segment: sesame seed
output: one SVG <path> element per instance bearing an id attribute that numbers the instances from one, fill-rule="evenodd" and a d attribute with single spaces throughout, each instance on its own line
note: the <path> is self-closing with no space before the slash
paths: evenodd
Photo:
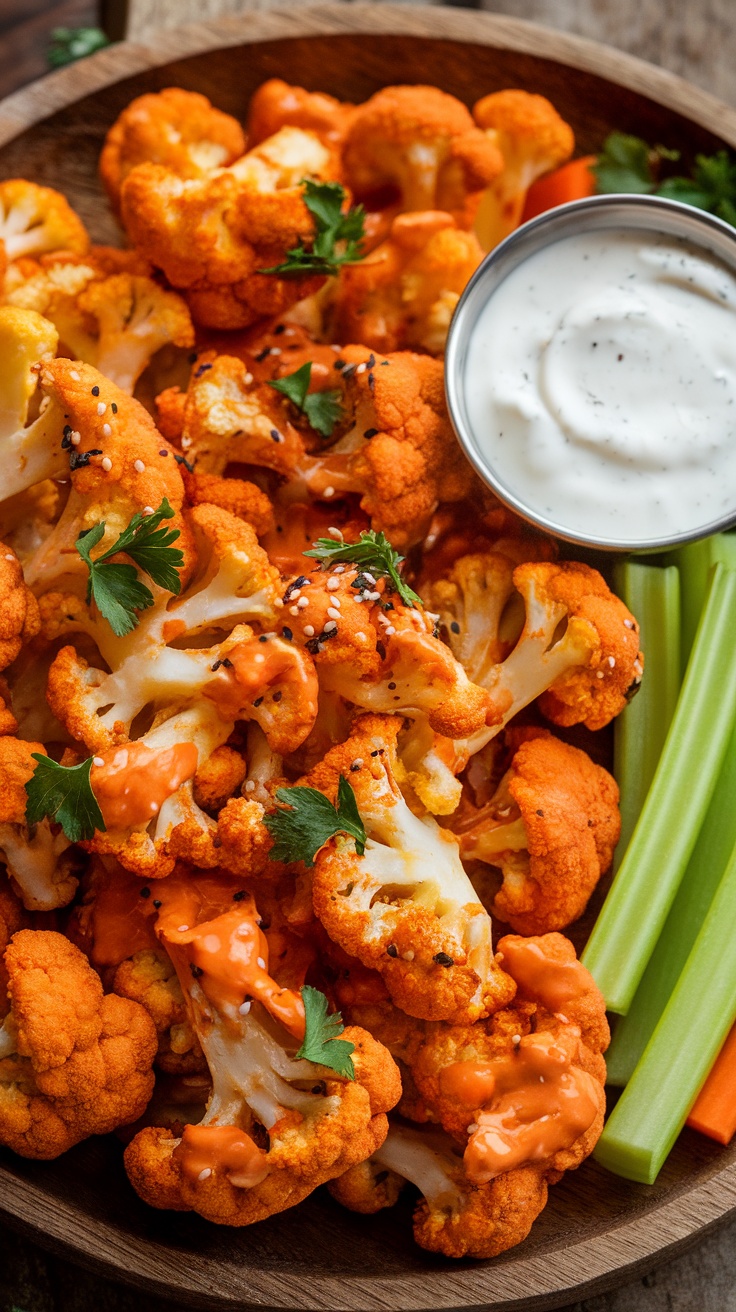
<path id="1" fill-rule="evenodd" d="M 600 670 L 596 671 L 596 678 L 601 679 L 605 678 L 604 677 L 604 671 Z"/>
<path id="2" fill-rule="evenodd" d="M 105 765 L 104 758 L 97 756 L 96 755 L 93 759 L 93 764 L 98 767 L 101 767 Z"/>
<path id="3" fill-rule="evenodd" d="M 335 527 L 329 527 L 327 531 L 329 536 L 333 538 L 338 541 L 344 541 L 344 537 L 343 533 L 339 528 Z"/>
<path id="4" fill-rule="evenodd" d="M 358 757 L 354 759 L 351 765 L 351 769 L 360 769 L 363 765 L 364 762 L 362 757 Z"/>
<path id="5" fill-rule="evenodd" d="M 291 590 L 290 588 L 289 593 L 289 600 L 295 603 L 301 596 L 301 590 L 297 589 Z"/>
<path id="6" fill-rule="evenodd" d="M 327 615 L 334 620 L 338 620 L 341 616 L 339 611 L 333 607 L 329 607 L 327 611 Z"/>
<path id="7" fill-rule="evenodd" d="M 247 372 L 244 377 L 244 381 L 245 385 L 250 385 L 253 381 L 253 376 L 251 372 Z"/>
<path id="8" fill-rule="evenodd" d="M 304 632 L 305 636 L 309 637 L 313 637 L 315 632 L 314 626 L 310 625 L 304 625 Z"/>
<path id="9" fill-rule="evenodd" d="M 150 506 L 145 506 L 142 511 L 143 515 L 152 515 L 154 512 L 154 508 Z"/>
<path id="10" fill-rule="evenodd" d="M 368 595 L 368 599 L 372 601 L 376 601 L 380 600 L 381 595 L 379 591 L 374 591 L 367 594 Z"/>
<path id="11" fill-rule="evenodd" d="M 100 392 L 99 386 L 96 385 L 92 387 L 91 392 L 92 396 L 98 397 Z"/>
<path id="12" fill-rule="evenodd" d="M 246 793 L 254 792 L 256 786 L 254 780 L 248 780 L 245 784 L 245 789 Z"/>
<path id="13" fill-rule="evenodd" d="M 257 964 L 259 968 L 265 970 L 266 968 L 266 963 L 263 957 L 258 956 L 257 960 Z"/>
<path id="14" fill-rule="evenodd" d="M 305 608 L 309 605 L 309 598 L 300 595 L 297 605 L 298 610 L 301 610 Z"/>
<path id="15" fill-rule="evenodd" d="M 512 1037 L 512 1041 L 515 1045 L 519 1045 L 521 1041 L 521 1036 L 518 1034 L 514 1034 Z"/>
<path id="16" fill-rule="evenodd" d="M 238 1010 L 240 1015 L 247 1015 L 251 1008 L 251 1003 L 248 999 L 239 1006 Z"/>
<path id="17" fill-rule="evenodd" d="M 326 586 L 328 590 L 333 591 L 337 589 L 340 585 L 339 579 L 334 577 L 327 578 Z"/>
<path id="18" fill-rule="evenodd" d="M 112 468 L 112 460 L 108 457 L 104 457 L 101 462 L 101 467 L 105 472 L 109 472 Z"/>
<path id="19" fill-rule="evenodd" d="M 103 436 L 110 437 L 112 432 L 111 426 L 107 423 L 105 423 L 102 428 Z"/>
<path id="20" fill-rule="evenodd" d="M 370 584 L 375 585 L 376 581 L 375 577 L 368 571 L 364 569 L 363 576 Z"/>
<path id="21" fill-rule="evenodd" d="M 184 434 L 181 439 L 181 445 L 184 450 L 186 450 L 190 448 L 192 444 L 192 438 Z"/>
<path id="22" fill-rule="evenodd" d="M 560 1020 L 561 1022 L 565 1024 L 569 1023 L 568 1018 L 565 1014 L 561 1013 L 556 1013 L 556 1018 Z"/>
<path id="23" fill-rule="evenodd" d="M 334 620 L 329 620 L 324 626 L 325 634 L 337 630 L 337 625 Z"/>
<path id="24" fill-rule="evenodd" d="M 69 375 L 71 379 L 77 382 L 80 381 L 80 375 L 76 370 L 71 370 Z"/>
<path id="25" fill-rule="evenodd" d="M 356 371 L 356 375 L 361 375 L 367 371 L 367 363 L 362 363 L 357 366 Z"/>
<path id="26" fill-rule="evenodd" d="M 628 618 L 623 621 L 625 627 L 632 629 L 634 628 L 634 622 Z"/>
<path id="27" fill-rule="evenodd" d="M 415 954 L 413 950 L 407 950 L 403 955 L 403 959 L 410 962 L 414 960 Z"/>
<path id="28" fill-rule="evenodd" d="M 362 631 L 357 631 L 355 635 L 356 639 L 360 641 L 367 640 L 367 635 Z"/>
<path id="29" fill-rule="evenodd" d="M 341 598 L 338 596 L 332 596 L 330 600 L 331 600 L 331 604 L 339 610 L 341 607 Z"/>
<path id="30" fill-rule="evenodd" d="M 207 1179 L 212 1175 L 212 1168 L 208 1167 L 204 1167 L 199 1173 L 197 1178 L 200 1183 Z"/>
<path id="31" fill-rule="evenodd" d="M 342 346 L 332 343 L 330 348 L 330 350 L 331 348 L 334 352 L 339 353 L 342 348 L 340 347 Z"/>
<path id="32" fill-rule="evenodd" d="M 333 573 L 336 575 L 340 575 L 344 573 L 346 568 L 345 565 L 340 564 L 335 567 Z"/>
<path id="33" fill-rule="evenodd" d="M 385 630 L 385 636 L 389 636 L 389 637 L 394 635 L 396 631 L 394 625 L 388 625 Z"/>
<path id="34" fill-rule="evenodd" d="M 118 406 L 115 402 L 111 402 L 111 410 L 113 414 L 117 414 L 118 410 Z"/>
<path id="35" fill-rule="evenodd" d="M 75 446 L 79 445 L 81 441 L 81 434 L 77 431 L 73 431 L 70 435 L 70 443 Z"/>
<path id="36" fill-rule="evenodd" d="M 136 472 L 141 473 L 145 471 L 145 465 L 143 461 L 138 458 L 134 463 L 134 468 Z"/>
<path id="37" fill-rule="evenodd" d="M 324 489 L 323 494 L 323 498 L 331 498 L 335 493 L 335 488 L 330 485 Z"/>
<path id="38" fill-rule="evenodd" d="M 298 617 L 300 612 L 297 605 L 292 605 L 294 606 L 289 607 L 289 612 L 293 617 Z"/>
<path id="39" fill-rule="evenodd" d="M 188 925 L 180 925 L 177 930 L 177 932 L 183 933 L 188 931 L 189 927 Z"/>
<path id="40" fill-rule="evenodd" d="M 97 412 L 98 416 L 104 415 L 106 411 L 106 403 L 99 401 L 97 407 Z"/>
<path id="41" fill-rule="evenodd" d="M 282 348 L 275 346 L 270 349 L 270 354 L 273 356 L 280 356 L 282 353 Z"/>

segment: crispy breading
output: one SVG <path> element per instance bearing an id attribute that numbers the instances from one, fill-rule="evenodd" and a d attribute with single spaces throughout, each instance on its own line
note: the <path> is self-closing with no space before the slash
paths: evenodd
<path id="1" fill-rule="evenodd" d="M 66 250 L 84 254 L 90 244 L 85 227 L 62 194 L 54 190 L 23 179 L 7 179 L 0 182 L 0 239 L 8 261 L 56 250 Z"/>
<path id="2" fill-rule="evenodd" d="M 291 85 L 279 78 L 269 78 L 258 87 L 250 100 L 246 125 L 248 141 L 251 146 L 257 145 L 286 126 L 296 127 L 313 132 L 328 146 L 340 149 L 355 113 L 355 106 L 320 92 L 310 92 L 301 87 Z"/>

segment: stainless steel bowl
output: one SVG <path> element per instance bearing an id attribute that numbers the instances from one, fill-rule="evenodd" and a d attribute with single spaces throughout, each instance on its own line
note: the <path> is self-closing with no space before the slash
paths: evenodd
<path id="1" fill-rule="evenodd" d="M 496 247 L 482 262 L 466 287 L 455 310 L 449 332 L 445 360 L 445 385 L 450 418 L 462 447 L 481 478 L 505 504 L 530 523 L 568 542 L 600 549 L 633 552 L 658 551 L 715 533 L 736 524 L 736 488 L 733 511 L 720 519 L 668 537 L 619 540 L 573 532 L 562 521 L 544 516 L 521 500 L 507 485 L 483 452 L 470 423 L 465 399 L 465 378 L 468 344 L 480 314 L 502 281 L 527 258 L 564 237 L 606 229 L 633 230 L 684 239 L 719 260 L 736 275 L 736 229 L 716 217 L 679 202 L 656 197 L 616 194 L 587 198 L 552 209 L 523 225 Z"/>

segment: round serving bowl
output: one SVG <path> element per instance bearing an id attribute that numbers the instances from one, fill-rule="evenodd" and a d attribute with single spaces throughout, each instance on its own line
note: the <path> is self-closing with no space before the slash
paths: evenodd
<path id="1" fill-rule="evenodd" d="M 201 1309 L 313 1309 L 317 1312 L 551 1308 L 621 1283 L 673 1255 L 736 1211 L 736 1145 L 726 1150 L 686 1130 L 654 1187 L 638 1186 L 609 1174 L 591 1160 L 553 1188 L 547 1208 L 524 1243 L 491 1262 L 453 1262 L 424 1253 L 411 1243 L 411 1201 L 369 1218 L 345 1212 L 322 1189 L 294 1210 L 242 1231 L 212 1226 L 193 1215 L 154 1212 L 137 1199 L 124 1176 L 120 1145 L 113 1137 L 88 1141 L 53 1163 L 32 1162 L 0 1154 L 0 1215 L 44 1245 L 100 1272 Z M 395 82 L 434 83 L 470 104 L 489 91 L 516 86 L 547 95 L 576 131 L 578 153 L 595 151 L 613 128 L 680 148 L 686 167 L 697 152 L 736 146 L 736 112 L 669 74 L 602 46 L 510 19 L 449 9 L 352 4 L 293 9 L 289 14 L 250 12 L 214 23 L 161 33 L 151 45 L 119 44 L 17 93 L 0 106 L 0 176 L 26 176 L 64 191 L 98 241 L 120 243 L 120 236 L 97 181 L 97 158 L 107 128 L 132 97 L 175 84 L 205 93 L 220 108 L 241 118 L 253 89 L 271 75 L 355 101 Z M 584 942 L 605 890 L 601 889 L 585 918 L 571 931 L 578 948 Z"/>

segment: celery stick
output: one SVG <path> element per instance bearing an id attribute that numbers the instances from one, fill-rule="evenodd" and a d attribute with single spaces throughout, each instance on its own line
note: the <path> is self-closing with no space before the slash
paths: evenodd
<path id="1" fill-rule="evenodd" d="M 635 1071 L 605 1127 L 594 1154 L 600 1163 L 628 1179 L 653 1184 L 736 1018 L 736 954 L 733 949 L 736 933 L 736 852 L 734 848 L 710 908 L 673 993 Z"/>
<path id="2" fill-rule="evenodd" d="M 620 788 L 621 834 L 615 855 L 614 870 L 620 865 L 642 808 L 658 762 L 675 707 L 680 687 L 680 606 L 679 573 L 675 566 L 660 567 L 634 561 L 623 561 L 614 570 L 614 588 L 639 621 L 642 647 L 645 654 L 645 673 L 639 693 L 617 718 L 614 725 L 614 774 Z"/>
<path id="3" fill-rule="evenodd" d="M 617 1020 L 611 1045 L 606 1055 L 609 1084 L 621 1087 L 628 1082 L 665 1008 L 701 927 L 736 842 L 736 727 L 728 746 L 725 758 L 702 829 L 671 910 L 628 1013 Z"/>
<path id="4" fill-rule="evenodd" d="M 681 693 L 655 776 L 635 831 L 582 958 L 603 993 L 610 1011 L 626 1014 L 664 924 L 692 852 L 725 755 L 736 710 L 736 574 L 719 564 L 714 570 Z"/>
<path id="5" fill-rule="evenodd" d="M 700 617 L 710 571 L 718 561 L 727 567 L 736 569 L 736 531 L 719 534 L 687 544 L 670 557 L 680 570 L 681 584 L 681 668 L 684 675 Z"/>

